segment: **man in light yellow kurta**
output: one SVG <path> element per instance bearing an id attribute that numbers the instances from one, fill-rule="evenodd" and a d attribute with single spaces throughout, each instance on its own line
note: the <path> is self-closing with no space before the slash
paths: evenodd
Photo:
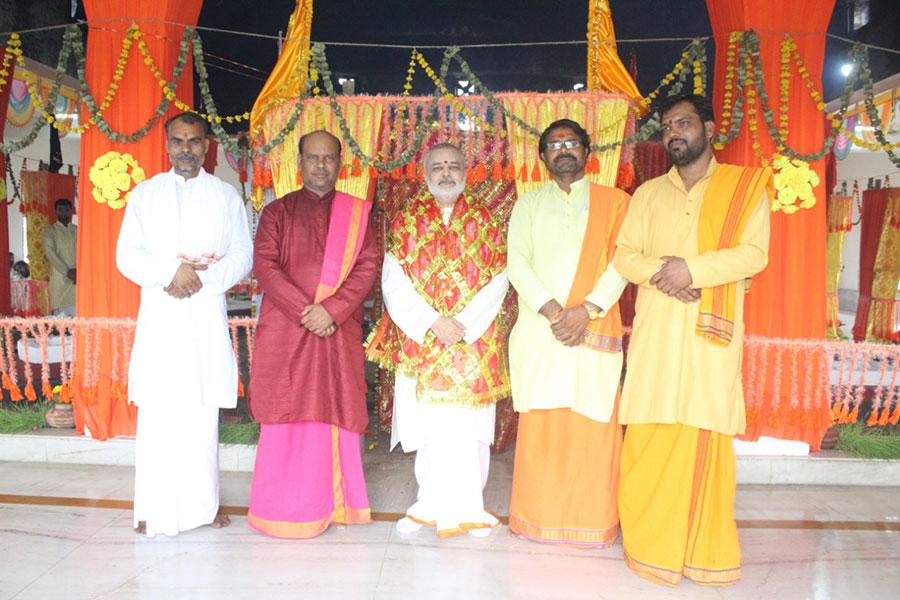
<path id="1" fill-rule="evenodd" d="M 637 188 L 620 233 L 614 266 L 622 275 L 639 286 L 633 332 L 629 346 L 628 365 L 619 413 L 620 422 L 628 425 L 622 456 L 619 508 L 626 560 L 635 571 L 650 580 L 675 585 L 683 575 L 699 583 L 726 585 L 740 578 L 740 553 L 734 521 L 735 465 L 731 436 L 744 431 L 745 413 L 741 383 L 743 300 L 751 277 L 766 267 L 769 238 L 769 220 L 766 194 L 757 192 L 745 203 L 745 224 L 731 246 L 700 253 L 698 237 L 706 224 L 700 215 L 707 202 L 733 202 L 721 193 L 706 194 L 717 170 L 739 168 L 715 162 L 709 141 L 714 132 L 711 107 L 705 98 L 687 95 L 668 103 L 662 108 L 663 140 L 674 168 Z M 726 343 L 698 334 L 702 291 L 736 282 L 730 341 Z M 742 169 L 749 174 L 768 180 L 768 171 Z"/>
<path id="2" fill-rule="evenodd" d="M 46 229 L 44 235 L 44 251 L 50 266 L 50 274 L 48 290 L 51 312 L 56 315 L 75 316 L 75 296 L 77 231 L 75 225 L 71 223 L 72 207 L 71 200 L 64 198 L 57 199 L 54 206 L 57 221 Z"/>
<path id="3" fill-rule="evenodd" d="M 615 419 L 615 406 L 622 365 L 621 338 L 602 336 L 601 349 L 584 345 L 587 325 L 598 319 L 616 319 L 620 325 L 618 310 L 608 316 L 627 282 L 611 268 L 604 269 L 612 253 L 612 243 L 628 202 L 626 193 L 590 184 L 584 177 L 584 165 L 589 152 L 589 137 L 579 124 L 565 120 L 551 124 L 539 139 L 540 154 L 554 181 L 520 198 L 511 213 L 508 238 L 508 275 L 519 297 L 519 317 L 510 335 L 510 371 L 515 411 L 520 413 L 509 524 L 513 532 L 537 541 L 585 546 L 610 545 L 618 533 L 615 486 L 622 433 Z M 598 218 L 606 228 L 609 250 L 591 277 L 585 296 L 570 302 L 588 227 L 589 207 L 594 207 L 592 195 L 600 191 L 609 195 Z"/>

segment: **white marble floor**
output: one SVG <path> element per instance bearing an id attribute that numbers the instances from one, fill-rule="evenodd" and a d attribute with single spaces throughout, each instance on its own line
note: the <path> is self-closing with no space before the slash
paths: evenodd
<path id="1" fill-rule="evenodd" d="M 621 544 L 599 551 L 544 546 L 513 537 L 503 526 L 486 539 L 462 537 L 439 541 L 430 530 L 402 540 L 388 521 L 347 528 L 332 528 L 317 539 L 302 542 L 271 540 L 251 531 L 244 517 L 233 517 L 233 525 L 225 530 L 199 529 L 175 537 L 147 539 L 132 533 L 130 510 L 32 504 L 22 496 L 130 500 L 133 474 L 131 468 L 0 462 L 0 600 L 163 599 L 416 598 L 565 598 L 675 598 L 834 599 L 896 596 L 900 586 L 900 531 L 859 530 L 900 524 L 900 488 L 795 486 L 739 486 L 736 509 L 744 555 L 743 580 L 731 588 L 705 588 L 686 582 L 674 589 L 656 586 L 635 576 L 623 565 Z M 414 493 L 411 458 L 397 455 L 389 462 L 366 463 L 373 511 L 401 512 Z M 489 507 L 504 515 L 509 491 L 509 457 L 495 457 L 487 495 Z M 249 478 L 248 473 L 227 473 L 222 476 L 222 504 L 246 507 Z"/>

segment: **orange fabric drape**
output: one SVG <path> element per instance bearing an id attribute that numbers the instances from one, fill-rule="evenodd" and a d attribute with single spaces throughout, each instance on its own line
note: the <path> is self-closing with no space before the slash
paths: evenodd
<path id="1" fill-rule="evenodd" d="M 97 157 L 110 150 L 131 153 L 149 177 L 169 168 L 165 145 L 164 118 L 147 135 L 136 143 L 113 143 L 94 126 L 82 136 L 80 162 L 83 175 L 79 180 L 80 213 L 79 217 L 77 308 L 78 317 L 135 317 L 139 304 L 139 288 L 119 274 L 115 264 L 115 247 L 124 212 L 93 201 L 88 171 Z M 164 77 L 169 78 L 178 55 L 183 28 L 166 22 L 195 26 L 203 0 L 158 0 L 151 2 L 136 0 L 85 0 L 84 5 L 89 24 L 86 79 L 95 97 L 102 98 L 112 79 L 124 34 L 131 22 L 139 23 L 150 53 Z M 89 365 L 82 352 L 78 354 L 74 386 L 76 426 L 80 432 L 87 426 L 95 438 L 102 439 L 118 435 L 134 435 L 136 423 L 136 408 L 128 404 L 125 391 L 110 382 L 113 354 L 107 339 L 94 364 Z M 157 108 L 161 95 L 159 86 L 138 52 L 132 50 L 117 94 L 103 115 L 114 130 L 128 134 L 143 126 Z M 188 104 L 193 104 L 192 64 L 189 60 L 177 88 L 177 96 Z M 87 382 L 84 373 L 87 367 L 100 374 Z M 179 111 L 171 104 L 168 116 Z M 83 107 L 82 120 L 88 118 Z"/>
<path id="2" fill-rule="evenodd" d="M 589 6 L 587 68 L 587 90 L 625 94 L 633 100 L 641 100 L 642 96 L 629 72 L 623 64 L 617 52 L 616 41 L 609 0 L 590 0 Z"/>
<path id="3" fill-rule="evenodd" d="M 825 336 L 826 256 L 825 231 L 825 188 L 820 185 L 815 189 L 816 206 L 791 215 L 772 213 L 769 266 L 754 279 L 746 304 L 745 319 L 747 333 L 770 337 L 819 339 Z M 760 55 L 771 109 L 776 110 L 780 71 L 780 44 L 785 32 L 791 33 L 812 80 L 820 90 L 826 31 L 834 6 L 834 0 L 798 0 L 784 4 L 767 0 L 706 0 L 716 46 L 714 105 L 720 113 L 723 102 L 728 35 L 733 31 L 756 30 L 760 38 Z M 789 400 L 790 391 L 772 380 L 763 392 L 768 413 L 748 423 L 746 439 L 756 439 L 762 435 L 807 441 L 816 450 L 830 423 L 827 406 L 814 406 L 801 422 L 788 422 L 777 417 L 778 405 Z M 795 84 L 790 95 L 788 144 L 797 151 L 813 152 L 821 149 L 825 134 L 822 114 L 803 86 Z M 740 135 L 719 154 L 720 161 L 756 166 L 759 162 L 754 155 L 745 117 Z M 760 114 L 760 135 L 763 153 L 769 157 L 776 151 Z M 824 160 L 810 164 L 824 182 Z"/>

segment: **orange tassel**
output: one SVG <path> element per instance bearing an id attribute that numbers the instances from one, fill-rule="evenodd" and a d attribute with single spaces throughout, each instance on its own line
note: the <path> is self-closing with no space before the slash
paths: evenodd
<path id="1" fill-rule="evenodd" d="M 520 170 L 519 175 L 519 179 L 524 182 L 528 182 L 528 176 L 527 167 L 524 163 Z"/>
<path id="2" fill-rule="evenodd" d="M 351 175 L 355 177 L 361 175 L 361 164 L 358 158 L 354 158 L 351 164 Z"/>
<path id="3" fill-rule="evenodd" d="M 468 186 L 472 186 L 475 182 L 474 171 L 470 170 L 467 170 L 466 175 L 466 185 Z"/>
<path id="4" fill-rule="evenodd" d="M 243 382 L 239 377 L 238 384 L 238 396 L 244 397 L 245 395 L 245 390 Z"/>
<path id="5" fill-rule="evenodd" d="M 391 179 L 395 180 L 399 180 L 402 178 L 403 172 L 401 167 L 395 167 L 392 171 L 390 175 Z"/>
<path id="6" fill-rule="evenodd" d="M 892 425 L 897 425 L 900 421 L 900 402 L 897 402 L 891 415 L 889 422 Z"/>
<path id="7" fill-rule="evenodd" d="M 343 164 L 339 172 L 338 178 L 341 179 L 346 179 L 347 177 L 347 166 Z"/>
<path id="8" fill-rule="evenodd" d="M 516 171 L 514 166 L 512 162 L 508 162 L 506 166 L 504 178 L 512 181 L 516 179 Z"/>
<path id="9" fill-rule="evenodd" d="M 494 181 L 498 181 L 502 179 L 503 175 L 501 166 L 499 162 L 495 162 L 492 168 L 491 175 L 491 179 Z"/>
<path id="10" fill-rule="evenodd" d="M 9 377 L 5 372 L 0 379 L 1 382 L 2 380 L 2 385 L 4 389 L 10 390 L 12 389 L 12 385 L 11 381 Z"/>
<path id="11" fill-rule="evenodd" d="M 475 181 L 481 183 L 486 181 L 486 169 L 483 163 L 478 163 L 474 171 L 474 177 Z"/>
<path id="12" fill-rule="evenodd" d="M 369 169 L 369 174 L 370 178 L 376 178 L 379 176 L 379 172 L 372 166 L 370 166 Z"/>
<path id="13" fill-rule="evenodd" d="M 856 422 L 858 421 L 859 409 L 860 405 L 858 403 L 854 408 L 852 412 L 850 414 L 848 418 L 850 419 L 849 422 Z"/>
<path id="14" fill-rule="evenodd" d="M 271 169 L 266 168 L 263 172 L 263 183 L 264 187 L 269 188 L 273 188 L 273 177 Z M 302 175 L 300 179 L 302 183 Z"/>
<path id="15" fill-rule="evenodd" d="M 869 426 L 875 426 L 878 422 L 878 410 L 873 407 L 867 420 L 866 425 Z"/>
<path id="16" fill-rule="evenodd" d="M 53 395 L 51 386 L 50 386 L 48 382 L 44 382 L 42 386 L 42 393 L 44 398 L 47 399 L 51 399 Z"/>
<path id="17" fill-rule="evenodd" d="M 536 182 L 541 181 L 542 177 L 541 169 L 536 162 L 532 170 L 531 176 L 531 180 Z"/>
<path id="18" fill-rule="evenodd" d="M 25 396 L 29 401 L 33 402 L 37 400 L 37 396 L 33 384 L 30 382 L 28 382 L 24 392 Z"/>
<path id="19" fill-rule="evenodd" d="M 303 179 L 301 171 L 298 169 L 295 174 L 295 183 L 298 187 L 303 185 Z"/>
<path id="20" fill-rule="evenodd" d="M 21 391 L 18 386 L 14 385 L 9 389 L 11 401 L 18 402 L 24 399 Z"/>
<path id="21" fill-rule="evenodd" d="M 588 160 L 586 166 L 586 172 L 590 174 L 595 174 L 600 172 L 600 168 L 599 161 L 597 157 L 592 155 Z"/>
<path id="22" fill-rule="evenodd" d="M 406 178 L 412 180 L 416 179 L 416 163 L 412 162 L 407 163 L 406 168 Z"/>
<path id="23" fill-rule="evenodd" d="M 881 416 L 878 421 L 878 425 L 883 426 L 887 425 L 889 421 L 890 417 L 890 406 L 886 403 L 882 408 Z"/>

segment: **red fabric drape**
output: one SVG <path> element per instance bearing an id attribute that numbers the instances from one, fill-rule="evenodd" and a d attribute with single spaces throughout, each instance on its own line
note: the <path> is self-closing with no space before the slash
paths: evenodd
<path id="1" fill-rule="evenodd" d="M 780 212 L 772 214 L 769 266 L 754 279 L 747 301 L 745 319 L 747 333 L 772 337 L 795 338 L 821 338 L 825 337 L 826 209 L 824 184 L 815 188 L 817 203 L 813 208 L 789 215 Z M 772 2 L 768 0 L 706 0 L 716 46 L 714 104 L 720 114 L 723 101 L 728 37 L 730 32 L 752 29 L 759 34 L 761 59 L 771 110 L 777 111 L 780 70 L 780 44 L 785 33 L 791 33 L 812 80 L 820 90 L 826 31 L 834 6 L 834 0 L 796 0 L 792 2 Z M 827 406 L 815 407 L 801 422 L 793 423 L 780 419 L 777 411 L 780 402 L 789 401 L 790 391 L 771 381 L 763 392 L 763 402 L 767 409 L 748 424 L 746 438 L 755 439 L 762 435 L 807 441 L 816 450 L 830 423 Z M 821 113 L 798 77 L 790 91 L 788 145 L 801 153 L 821 150 L 824 138 L 824 124 Z M 749 115 L 744 118 L 741 134 L 719 154 L 720 161 L 757 166 L 747 125 Z M 759 130 L 763 154 L 771 157 L 775 149 L 760 113 Z M 824 160 L 811 165 L 825 183 Z M 827 373 L 813 373 L 814 380 L 825 385 Z"/>
<path id="2" fill-rule="evenodd" d="M 0 247 L 7 250 L 0 253 L 0 291 L 0 314 L 5 315 L 12 314 L 11 301 L 10 279 L 9 274 L 10 270 L 9 257 L 9 238 L 8 217 L 6 201 L 6 197 L 1 197 L 0 201 L 4 201 L 0 207 Z M 7 83 L 0 92 L 0 142 L 4 142 L 4 133 L 10 88 L 12 83 L 12 73 L 10 73 Z M 6 165 L 4 156 L 0 153 L 0 176 L 6 182 Z"/>
<path id="3" fill-rule="evenodd" d="M 218 143 L 215 139 L 210 139 L 207 154 L 206 154 L 203 167 L 206 172 L 210 174 L 214 174 L 217 164 L 217 155 Z"/>
<path id="4" fill-rule="evenodd" d="M 890 188 L 868 189 L 862 195 L 859 272 L 859 298 L 854 325 L 852 331 L 853 339 L 858 342 L 865 340 L 872 295 L 872 291 L 875 273 L 874 269 L 882 234 L 889 197 Z"/>
<path id="5" fill-rule="evenodd" d="M 113 143 L 94 126 L 82 136 L 80 162 L 83 175 L 80 179 L 81 212 L 79 216 L 77 310 L 80 317 L 135 317 L 139 304 L 139 289 L 119 273 L 115 265 L 115 248 L 124 210 L 114 210 L 93 200 L 90 180 L 86 175 L 96 158 L 110 150 L 131 153 L 149 177 L 169 168 L 165 145 L 164 118 L 146 136 L 133 144 Z M 178 54 L 183 28 L 166 22 L 195 26 L 203 0 L 158 0 L 151 2 L 136 0 L 84 0 L 85 11 L 90 25 L 87 47 L 87 82 L 96 97 L 101 98 L 111 82 L 125 31 L 133 21 L 140 26 L 152 57 L 165 78 L 169 79 Z M 80 432 L 86 424 L 95 438 L 102 439 L 117 435 L 134 435 L 137 409 L 127 403 L 124 390 L 112 389 L 110 374 L 112 369 L 125 369 L 127 365 L 114 364 L 108 343 L 100 354 L 99 364 L 91 364 L 80 356 L 75 381 L 75 407 L 76 425 Z M 160 88 L 135 47 L 130 56 L 118 92 L 104 116 L 114 130 L 129 134 L 144 125 L 153 114 L 161 98 Z M 193 103 L 192 64 L 189 60 L 176 90 L 178 97 L 189 104 Z M 90 388 L 85 386 L 84 368 L 99 369 L 98 386 Z M 171 104 L 168 117 L 179 111 Z M 88 118 L 83 110 L 82 119 Z"/>

